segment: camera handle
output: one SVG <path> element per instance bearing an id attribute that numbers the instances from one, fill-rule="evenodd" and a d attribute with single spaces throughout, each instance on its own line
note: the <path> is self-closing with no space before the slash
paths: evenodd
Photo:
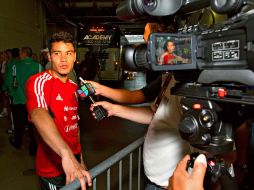
<path id="1" fill-rule="evenodd" d="M 238 190 L 238 186 L 234 177 L 230 174 L 229 169 L 226 165 L 225 161 L 222 159 L 218 159 L 214 157 L 210 158 L 207 158 L 207 168 L 205 176 L 204 185 L 204 189 L 206 190 L 210 190 L 211 186 L 210 182 L 214 183 L 218 181 L 220 183 L 221 187 L 222 190 Z M 188 161 L 186 170 L 189 171 L 189 169 L 193 168 L 195 160 L 199 154 L 198 152 L 195 152 L 190 155 L 190 160 Z"/>
<path id="2" fill-rule="evenodd" d="M 227 171 L 228 172 L 223 174 L 217 179 L 221 187 L 222 190 L 239 190 L 237 183 L 234 177 L 232 177 L 230 173 Z M 205 190 L 211 190 L 214 188 L 211 188 L 211 184 L 209 183 L 214 182 L 212 183 L 218 182 L 216 181 L 214 181 L 211 176 L 205 176 L 204 187 Z"/>

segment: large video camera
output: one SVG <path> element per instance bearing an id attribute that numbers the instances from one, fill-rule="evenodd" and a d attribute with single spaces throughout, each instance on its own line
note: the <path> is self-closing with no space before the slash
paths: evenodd
<path id="1" fill-rule="evenodd" d="M 237 127 L 250 117 L 254 100 L 252 94 L 254 83 L 254 8 L 247 11 L 240 11 L 247 5 L 247 1 L 239 0 L 218 1 L 220 0 L 202 1 L 192 0 L 188 1 L 138 0 L 129 0 L 119 6 L 117 13 L 120 19 L 135 19 L 144 15 L 159 16 L 185 14 L 209 6 L 214 12 L 221 13 L 230 13 L 230 17 L 225 21 L 219 24 L 214 25 L 208 29 L 201 29 L 198 25 L 180 29 L 178 33 L 151 33 L 148 44 L 143 44 L 138 46 L 126 45 L 123 49 L 122 60 L 126 69 L 133 70 L 173 71 L 174 75 L 178 82 L 175 88 L 172 90 L 173 94 L 184 97 L 182 101 L 183 118 L 179 128 L 182 137 L 185 139 L 193 146 L 212 153 L 217 154 L 233 150 L 233 137 L 232 126 Z M 128 14 L 124 15 L 124 9 Z"/>

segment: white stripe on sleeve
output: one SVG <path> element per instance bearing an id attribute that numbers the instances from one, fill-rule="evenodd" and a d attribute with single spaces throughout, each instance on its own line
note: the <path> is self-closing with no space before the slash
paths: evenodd
<path id="1" fill-rule="evenodd" d="M 34 91 L 36 96 L 38 107 L 42 107 L 47 109 L 47 106 L 44 95 L 44 90 L 43 92 L 44 85 L 46 81 L 51 79 L 53 77 L 47 73 L 44 73 L 44 74 L 36 78 L 34 85 Z"/>

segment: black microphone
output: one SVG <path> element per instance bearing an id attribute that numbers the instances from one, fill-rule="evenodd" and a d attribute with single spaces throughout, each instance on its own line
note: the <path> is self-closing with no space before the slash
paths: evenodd
<path id="1" fill-rule="evenodd" d="M 94 93 L 95 95 L 95 91 L 94 89 L 90 83 L 86 83 L 80 76 L 79 78 L 83 84 L 78 91 L 79 96 L 83 99 L 87 97 L 89 97 L 89 98 L 93 104 L 96 102 L 93 97 Z M 95 113 L 96 119 L 99 121 L 107 117 L 108 116 L 108 112 L 103 107 L 99 105 L 100 106 L 95 106 L 93 110 L 93 113 Z"/>

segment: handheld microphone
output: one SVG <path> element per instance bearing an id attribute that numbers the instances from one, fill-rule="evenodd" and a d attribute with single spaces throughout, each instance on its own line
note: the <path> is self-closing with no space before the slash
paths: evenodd
<path id="1" fill-rule="evenodd" d="M 95 95 L 95 91 L 94 89 L 90 83 L 86 83 L 80 76 L 79 78 L 83 84 L 79 90 L 78 88 L 78 93 L 81 98 L 84 99 L 87 97 L 89 97 L 90 101 L 94 104 L 96 102 L 93 97 L 94 93 Z M 95 108 L 94 106 L 93 113 L 95 113 L 96 117 L 97 120 L 99 121 L 107 117 L 108 113 L 107 114 L 107 110 L 106 110 L 101 106 L 96 106 Z"/>

